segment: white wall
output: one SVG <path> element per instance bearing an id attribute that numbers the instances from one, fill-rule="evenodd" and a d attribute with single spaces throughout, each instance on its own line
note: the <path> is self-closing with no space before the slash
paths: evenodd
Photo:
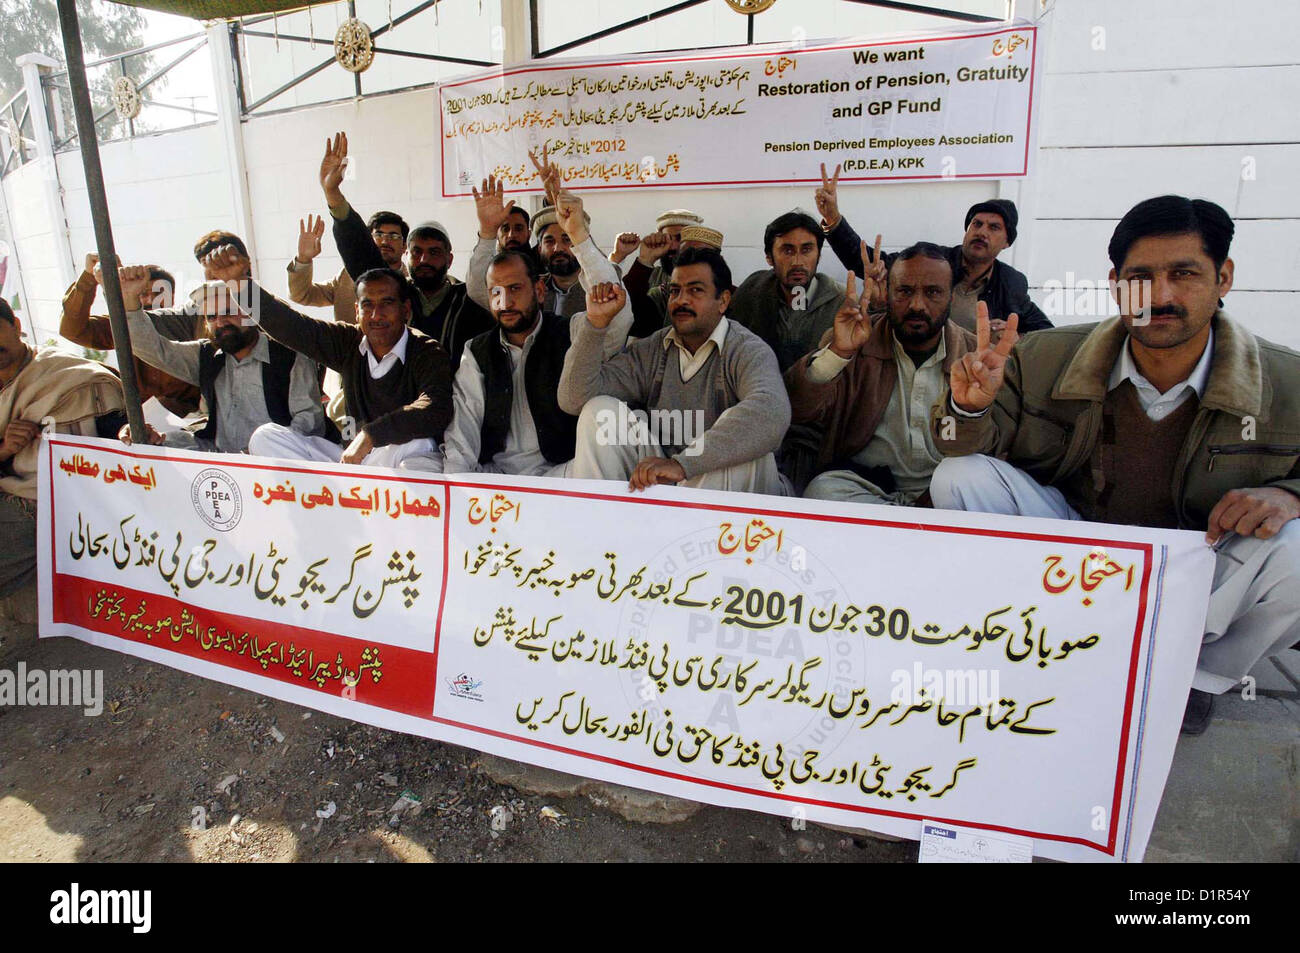
<path id="1" fill-rule="evenodd" d="M 1300 348 L 1300 329 L 1289 318 L 1300 291 L 1300 195 L 1293 171 L 1300 166 L 1300 66 L 1292 66 L 1294 38 L 1300 34 L 1300 6 L 1238 0 L 1228 14 L 1210 0 L 1057 0 L 1043 20 L 1045 71 L 1038 108 L 1039 146 L 1033 176 L 1024 181 L 844 186 L 840 200 L 845 213 L 864 236 L 883 231 L 886 247 L 897 248 L 919 239 L 956 242 L 967 206 L 995 194 L 1019 195 L 1022 239 L 1007 254 L 1036 287 L 1070 278 L 1104 281 L 1109 266 L 1104 249 L 1116 221 L 1137 200 L 1168 191 L 1208 198 L 1222 204 L 1236 220 L 1237 286 L 1227 302 L 1229 311 L 1268 338 Z M 347 130 L 354 160 L 344 191 L 363 214 L 389 207 L 415 223 L 433 217 L 450 229 L 457 254 L 451 272 L 461 278 L 477 228 L 471 200 L 440 200 L 435 90 L 418 90 L 249 119 L 243 126 L 259 274 L 273 291 L 285 292 L 284 264 L 295 254 L 299 219 L 310 213 L 326 214 L 316 175 L 326 136 Z M 151 260 L 194 277 L 189 251 L 195 237 L 211 228 L 234 228 L 233 206 L 218 126 L 210 126 L 106 145 L 102 150 L 118 248 L 126 259 Z M 639 192 L 589 194 L 596 241 L 607 247 L 617 230 L 648 230 L 663 206 L 690 206 L 726 233 L 726 253 L 738 280 L 762 265 L 761 236 L 765 222 L 792 207 L 814 208 L 811 188 L 674 190 L 656 198 Z M 4 180 L 25 274 L 38 316 L 56 325 L 60 283 L 50 250 L 57 236 L 40 215 L 30 166 Z M 59 159 L 76 260 L 92 243 L 78 156 Z M 652 25 L 655 40 L 708 45 L 709 36 L 665 32 L 667 20 Z M 330 276 L 340 265 L 328 236 L 317 274 Z M 841 280 L 845 272 L 826 255 L 822 269 Z M 1255 179 L 1242 178 L 1243 161 L 1254 162 Z M 806 31 L 810 39 L 826 34 L 819 20 Z M 1104 50 L 1093 50 L 1097 27 L 1104 29 Z M 836 21 L 835 28 L 855 33 L 860 24 Z M 1054 315 L 1059 324 L 1090 317 Z"/>
<path id="2" fill-rule="evenodd" d="M 1264 337 L 1300 349 L 1300 325 L 1293 317 L 1300 300 L 1300 125 L 1300 66 L 1295 65 L 1295 42 L 1300 33 L 1300 5 L 1258 0 L 1237 0 L 1228 7 L 1202 0 L 1058 0 L 1043 22 L 1048 44 L 1044 89 L 1041 102 L 1038 171 L 1029 187 L 1035 190 L 1035 235 L 1024 267 L 1034 287 L 1051 280 L 1065 282 L 1070 271 L 1080 278 L 1104 280 L 1110 268 L 1105 248 L 1118 217 L 1139 200 L 1168 193 L 1209 199 L 1222 205 L 1235 220 L 1235 289 L 1225 301 L 1226 310 Z"/>
<path id="3" fill-rule="evenodd" d="M 202 279 L 191 253 L 195 239 L 208 230 L 236 228 L 227 161 L 218 126 L 207 125 L 102 144 L 100 154 L 117 254 L 126 262 L 158 264 L 173 272 L 183 289 Z M 63 190 L 67 231 L 48 216 L 39 179 L 50 168 L 47 160 L 33 162 L 5 178 L 3 183 L 17 241 L 24 282 L 29 299 L 25 304 L 26 312 L 35 318 L 39 343 L 57 334 L 62 295 L 81 267 L 86 253 L 96 248 L 81 155 L 74 151 L 57 155 L 59 183 Z M 59 243 L 71 250 L 74 271 L 70 274 Z"/>

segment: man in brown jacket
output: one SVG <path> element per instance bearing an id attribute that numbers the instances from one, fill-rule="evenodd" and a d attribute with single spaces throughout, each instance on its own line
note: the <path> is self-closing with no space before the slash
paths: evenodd
<path id="1" fill-rule="evenodd" d="M 85 348 L 108 351 L 115 345 L 108 315 L 92 316 L 90 312 L 98 290 L 98 255 L 91 253 L 86 256 L 84 270 L 64 294 L 59 332 L 64 338 Z M 145 309 L 162 308 L 152 317 L 161 335 L 173 340 L 197 340 L 207 335 L 202 317 L 171 308 L 174 297 L 175 279 L 161 267 L 149 265 L 152 284 L 147 294 L 141 294 L 141 304 Z M 154 396 L 170 412 L 184 418 L 198 409 L 200 395 L 197 387 L 136 359 L 136 373 L 142 402 Z"/>
<path id="2" fill-rule="evenodd" d="M 943 459 L 929 431 L 929 410 L 942 392 L 950 369 L 974 344 L 973 336 L 949 320 L 952 281 L 950 266 L 941 248 L 923 241 L 900 252 L 887 272 L 878 251 L 867 267 L 866 290 L 861 301 L 855 298 L 854 277 L 850 272 L 846 296 L 820 349 L 798 360 L 785 374 L 795 424 L 820 422 L 825 430 L 816 468 L 820 473 L 803 492 L 807 498 L 912 506 L 925 496 L 934 468 Z M 873 305 L 888 310 L 871 315 Z"/>
<path id="3" fill-rule="evenodd" d="M 932 493 L 936 507 L 1204 531 L 1217 556 L 1203 642 L 1182 730 L 1197 735 L 1209 724 L 1213 696 L 1235 687 L 1260 659 L 1275 654 L 1300 639 L 1300 403 L 1300 354 L 1258 338 L 1219 309 L 1232 286 L 1234 266 L 1227 254 L 1234 229 L 1227 212 L 1211 202 L 1164 195 L 1138 204 L 1121 219 L 1110 241 L 1111 280 L 1122 315 L 1097 324 L 1039 331 L 1016 345 L 1012 323 L 996 347 L 989 347 L 987 310 L 980 313 L 977 349 L 952 368 L 949 388 L 931 414 L 938 445 L 948 457 L 933 474 Z"/>

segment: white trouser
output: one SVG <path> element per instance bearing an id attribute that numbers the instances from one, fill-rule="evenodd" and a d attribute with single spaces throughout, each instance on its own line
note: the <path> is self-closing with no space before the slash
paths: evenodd
<path id="1" fill-rule="evenodd" d="M 1231 535 L 1218 551 L 1206 622 L 1206 630 L 1192 687 L 1219 694 L 1239 685 L 1243 677 L 1263 658 L 1272 656 L 1300 640 L 1300 521 L 1292 520 L 1275 536 L 1268 539 Z M 1043 486 L 1007 462 L 981 454 L 943 459 L 932 477 L 931 492 L 935 508 L 1076 520 L 1081 519 L 1057 488 Z"/>
<path id="2" fill-rule="evenodd" d="M 809 483 L 803 494 L 804 498 L 830 501 L 903 506 L 911 505 L 922 493 L 910 494 L 900 490 L 888 493 L 869 480 L 850 470 L 833 470 L 821 473 Z"/>
<path id="3" fill-rule="evenodd" d="M 607 414 L 622 415 L 614 419 L 631 419 L 631 411 L 616 398 L 602 395 L 593 398 L 586 403 L 578 420 L 575 455 L 569 474 L 572 478 L 628 481 L 639 460 L 648 457 L 664 457 L 664 452 L 654 434 L 647 434 L 647 443 L 613 442 L 603 439 L 604 431 L 599 422 Z M 757 458 L 723 469 L 707 472 L 683 481 L 680 485 L 696 488 L 787 495 L 786 487 L 777 470 L 774 454 L 769 452 Z"/>
<path id="4" fill-rule="evenodd" d="M 273 423 L 261 425 L 249 439 L 249 454 L 284 459 L 295 459 L 339 463 L 345 448 L 322 437 L 302 435 L 285 426 Z M 418 438 L 407 442 L 375 448 L 360 462 L 368 466 L 442 472 L 442 457 L 436 443 L 431 438 Z"/>

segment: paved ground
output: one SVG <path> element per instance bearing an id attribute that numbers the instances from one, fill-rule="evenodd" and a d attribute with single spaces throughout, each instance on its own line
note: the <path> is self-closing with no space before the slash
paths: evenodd
<path id="1" fill-rule="evenodd" d="M 518 775 L 471 750 L 355 724 L 68 639 L 36 640 L 34 625 L 0 624 L 0 668 L 99 668 L 104 670 L 105 712 L 95 719 L 68 708 L 0 708 L 0 860 L 111 860 L 638 861 L 679 860 L 915 862 L 916 845 L 855 837 L 813 825 L 796 831 L 787 818 L 703 806 L 687 819 L 668 824 L 636 823 L 618 815 L 675 817 L 681 804 L 548 787 L 548 793 L 520 791 Z M 1147 861 L 1300 861 L 1300 704 L 1292 698 L 1221 699 L 1217 718 L 1204 736 L 1180 741 Z M 1291 687 L 1278 675 L 1274 687 Z"/>

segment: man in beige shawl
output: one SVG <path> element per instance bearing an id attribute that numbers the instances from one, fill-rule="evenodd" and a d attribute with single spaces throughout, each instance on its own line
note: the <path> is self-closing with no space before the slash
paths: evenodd
<path id="1" fill-rule="evenodd" d="M 36 530 L 37 466 L 42 426 L 50 426 L 59 432 L 93 436 L 113 436 L 124 421 L 124 397 L 117 375 L 106 366 L 50 348 L 34 349 L 21 340 L 21 324 L 8 303 L 0 298 L 0 513 L 0 596 L 7 595 L 34 581 L 36 568 Z"/>

